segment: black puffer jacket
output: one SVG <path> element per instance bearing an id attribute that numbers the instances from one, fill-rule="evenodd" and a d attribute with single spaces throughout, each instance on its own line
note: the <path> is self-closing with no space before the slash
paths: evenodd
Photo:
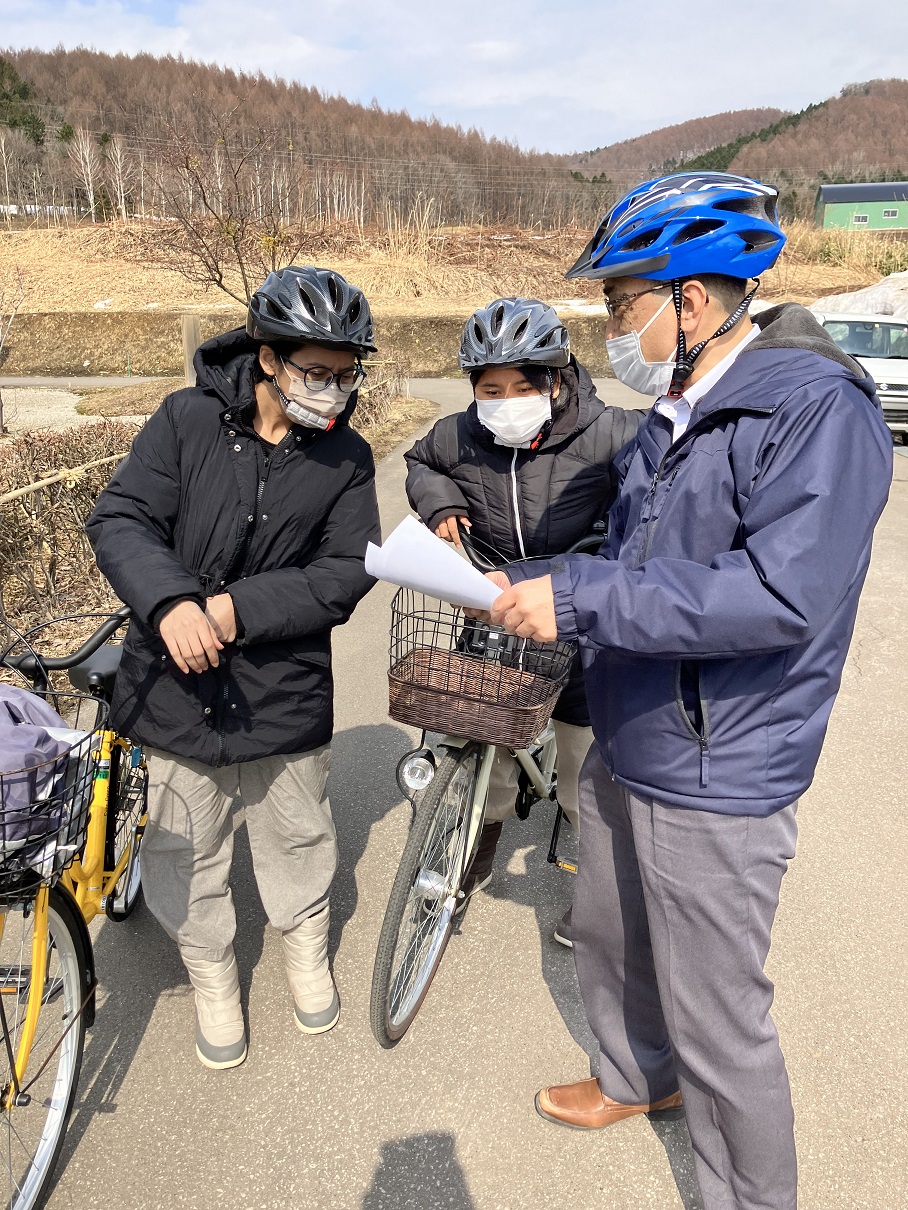
<path id="1" fill-rule="evenodd" d="M 432 530 L 448 516 L 466 515 L 471 523 L 471 534 L 494 548 L 506 562 L 563 553 L 591 532 L 596 521 L 605 521 L 618 488 L 613 459 L 633 438 L 647 413 L 602 405 L 587 371 L 574 358 L 561 372 L 562 382 L 553 422 L 538 449 L 512 449 L 496 443 L 491 433 L 481 425 L 474 402 L 465 412 L 444 417 L 405 456 L 408 468 L 406 490 L 412 507 Z M 583 726 L 588 723 L 579 664 L 561 698 L 554 717 Z"/>
<path id="2" fill-rule="evenodd" d="M 592 530 L 593 523 L 606 518 L 618 485 L 611 463 L 619 451 L 633 438 L 646 413 L 602 405 L 587 371 L 573 359 L 562 372 L 562 385 L 552 426 L 537 450 L 513 449 L 498 444 L 478 419 L 475 402 L 462 413 L 444 417 L 405 456 L 408 468 L 406 490 L 412 507 L 432 530 L 449 515 L 468 515 L 474 535 L 493 546 L 507 562 L 564 552 Z"/>
<path id="3" fill-rule="evenodd" d="M 138 741 L 215 766 L 313 749 L 330 740 L 333 728 L 330 631 L 347 619 L 374 582 L 363 570 L 366 544 L 380 535 L 372 456 L 369 445 L 347 425 L 355 394 L 335 428 L 323 433 L 296 425 L 273 452 L 254 433 L 254 345 L 240 328 L 206 343 L 196 353 L 197 386 L 170 395 L 136 438 L 130 452 L 99 499 L 87 528 L 100 568 L 135 615 L 127 636 L 113 704 L 114 725 Z M 239 641 L 223 650 L 219 667 L 199 675 L 179 673 L 155 627 L 168 606 L 183 598 L 197 600 L 227 590 L 233 598 L 240 629 Z"/>

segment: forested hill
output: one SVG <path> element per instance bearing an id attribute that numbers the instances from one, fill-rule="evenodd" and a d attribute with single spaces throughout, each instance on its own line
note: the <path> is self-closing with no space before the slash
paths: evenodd
<path id="1" fill-rule="evenodd" d="M 227 138 L 270 158 L 266 177 L 277 162 L 298 172 L 304 165 L 314 183 L 308 194 L 332 205 L 333 217 L 380 218 L 386 207 L 405 214 L 422 198 L 437 204 L 438 217 L 450 222 L 494 221 L 524 223 L 592 222 L 610 198 L 574 182 L 563 157 L 522 152 L 516 145 L 434 120 L 357 104 L 301 84 L 168 57 L 109 55 L 85 49 L 52 51 L 0 50 L 0 133 L 4 122 L 20 131 L 17 179 L 40 167 L 43 179 L 55 175 L 63 191 L 66 174 L 59 160 L 76 133 L 87 132 L 105 155 L 111 139 L 120 139 L 133 165 L 148 166 L 155 179 L 177 144 L 211 154 Z M 22 145 L 23 138 L 32 141 L 32 151 Z"/>
<path id="2" fill-rule="evenodd" d="M 680 161 L 701 155 L 742 136 L 758 131 L 783 117 L 785 112 L 777 109 L 761 108 L 726 112 L 673 125 L 577 156 L 573 163 L 588 177 L 603 174 L 609 177 L 629 175 L 643 176 L 669 169 Z"/>
<path id="3" fill-rule="evenodd" d="M 643 176 L 681 168 L 731 171 L 806 188 L 824 180 L 886 179 L 907 174 L 908 162 L 905 131 L 908 126 L 908 80 L 892 79 L 849 85 L 836 97 L 815 103 L 794 114 L 775 110 L 747 110 L 720 114 L 675 125 L 577 157 L 574 165 L 587 177 L 604 175 L 614 180 L 629 170 Z"/>
<path id="4" fill-rule="evenodd" d="M 243 123 L 251 129 L 264 128 L 284 133 L 300 152 L 427 159 L 445 157 L 462 163 L 490 159 L 512 166 L 558 163 L 558 157 L 522 153 L 516 146 L 431 119 L 412 119 L 409 114 L 360 105 L 300 84 L 171 57 L 110 55 L 84 49 L 60 49 L 49 52 L 26 50 L 0 52 L 11 63 L 46 112 L 49 121 L 147 140 L 170 139 L 174 127 L 186 134 L 206 135 L 205 112 L 224 113 L 241 102 Z"/>

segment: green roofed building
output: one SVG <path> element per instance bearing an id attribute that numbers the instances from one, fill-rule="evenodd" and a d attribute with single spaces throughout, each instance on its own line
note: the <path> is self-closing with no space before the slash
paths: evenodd
<path id="1" fill-rule="evenodd" d="M 820 226 L 829 229 L 870 230 L 908 230 L 908 182 L 870 182 L 849 184 L 829 184 L 820 186 L 817 199 L 817 221 Z"/>

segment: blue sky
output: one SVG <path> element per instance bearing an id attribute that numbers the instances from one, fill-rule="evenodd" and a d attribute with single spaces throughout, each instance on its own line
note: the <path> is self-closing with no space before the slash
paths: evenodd
<path id="1" fill-rule="evenodd" d="M 543 150 L 563 152 L 593 148 L 689 118 L 731 109 L 767 106 L 795 109 L 838 92 L 845 83 L 908 74 L 908 5 L 899 0 L 863 7 L 850 0 L 751 0 L 750 4 L 696 0 L 619 0 L 448 0 L 300 0 L 296 3 L 240 0 L 0 0 L 0 46 L 88 46 L 107 51 L 170 53 L 291 78 L 352 99 L 440 119 Z"/>

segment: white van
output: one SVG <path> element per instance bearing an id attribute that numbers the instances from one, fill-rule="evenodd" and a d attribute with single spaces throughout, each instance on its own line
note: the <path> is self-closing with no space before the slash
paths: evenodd
<path id="1" fill-rule="evenodd" d="M 894 433 L 900 434 L 903 443 L 908 445 L 908 321 L 893 316 L 851 313 L 813 313 L 839 347 L 860 362 L 874 379 L 886 422 Z"/>

